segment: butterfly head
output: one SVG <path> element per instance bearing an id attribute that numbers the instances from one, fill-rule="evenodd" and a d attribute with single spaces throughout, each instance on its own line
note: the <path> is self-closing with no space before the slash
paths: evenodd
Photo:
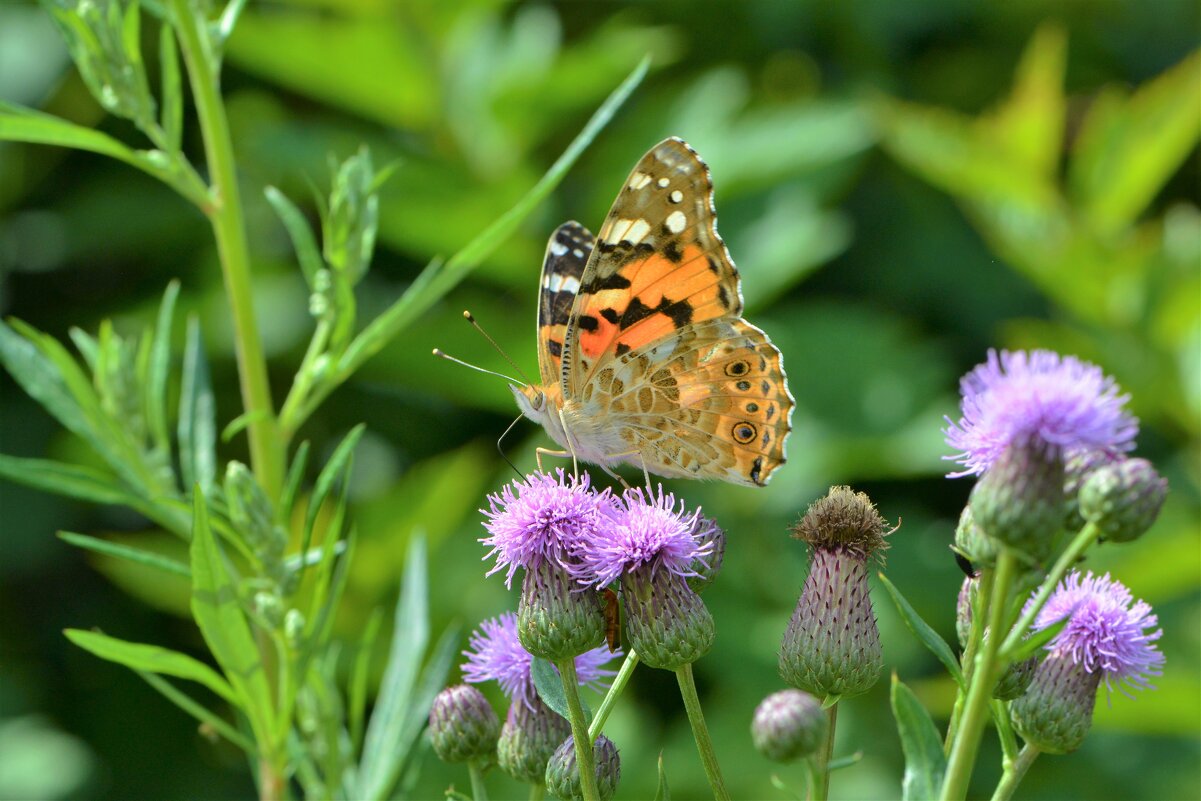
<path id="1" fill-rule="evenodd" d="M 514 395 L 518 406 L 523 415 L 535 422 L 543 424 L 547 417 L 547 400 L 546 393 L 536 386 L 510 384 L 510 388 Z"/>

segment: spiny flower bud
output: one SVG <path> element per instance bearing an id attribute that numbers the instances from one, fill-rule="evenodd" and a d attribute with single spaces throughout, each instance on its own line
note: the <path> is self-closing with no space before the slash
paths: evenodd
<path id="1" fill-rule="evenodd" d="M 1122 458 L 1106 450 L 1086 450 L 1072 453 L 1065 462 L 1065 517 L 1064 528 L 1071 532 L 1078 532 L 1086 523 L 1079 510 L 1079 492 L 1086 480 L 1098 468 Z"/>
<path id="2" fill-rule="evenodd" d="M 518 605 L 517 624 L 518 636 L 522 646 L 531 654 L 555 662 L 577 656 L 599 645 L 604 640 L 605 620 L 599 594 L 591 589 L 581 589 L 563 568 L 550 561 L 544 561 L 536 566 L 527 568 Z"/>
<path id="3" fill-rule="evenodd" d="M 500 723 L 493 709 L 480 691 L 468 685 L 457 685 L 445 689 L 434 699 L 429 718 L 429 731 L 434 750 L 442 761 L 453 763 L 485 759 L 494 755 L 500 728 Z"/>
<path id="4" fill-rule="evenodd" d="M 869 595 L 867 561 L 871 554 L 885 548 L 886 524 L 866 494 L 853 492 L 849 487 L 833 487 L 827 496 L 813 504 L 794 530 L 794 536 L 807 542 L 811 551 L 810 570 L 783 639 L 779 661 L 780 674 L 789 685 L 822 696 L 860 694 L 872 686 L 884 668 L 878 630 Z"/>
<path id="5" fill-rule="evenodd" d="M 1151 463 L 1142 458 L 1132 458 L 1101 466 L 1091 473 L 1080 490 L 1079 505 L 1081 517 L 1101 528 L 1105 539 L 1114 542 L 1127 542 L 1138 538 L 1154 523 L 1165 500 L 1168 488 L 1166 480 L 1160 477 Z"/>
<path id="6" fill-rule="evenodd" d="M 1039 440 L 1032 438 L 1011 444 L 1002 453 L 973 488 L 970 499 L 973 520 L 988 536 L 1041 560 L 1049 556 L 1064 520 L 1064 465 L 1058 449 L 1050 448 Z"/>
<path id="7" fill-rule="evenodd" d="M 497 762 L 503 771 L 518 781 L 533 784 L 544 783 L 548 762 L 558 747 L 571 733 L 570 723 L 535 696 L 534 701 L 528 705 L 516 700 L 510 707 L 497 744 Z"/>
<path id="8" fill-rule="evenodd" d="M 955 549 L 969 560 L 977 568 L 987 568 L 994 566 L 999 546 L 997 541 L 990 537 L 975 523 L 971 505 L 967 505 L 962 511 L 955 533 Z"/>
<path id="9" fill-rule="evenodd" d="M 565 801 L 583 801 L 583 797 L 573 738 L 569 736 L 556 750 L 547 765 L 545 779 L 547 790 L 556 797 Z M 612 798 L 620 780 L 620 758 L 615 745 L 602 734 L 598 738 L 593 747 L 597 788 L 600 801 L 607 801 Z"/>
<path id="10" fill-rule="evenodd" d="M 695 558 L 690 568 L 696 574 L 688 577 L 688 586 L 698 593 L 702 592 L 716 577 L 722 568 L 727 538 L 724 530 L 717 525 L 716 520 L 699 515 L 692 535 L 698 544 L 698 551 L 706 552 L 705 556 Z"/>
<path id="11" fill-rule="evenodd" d="M 714 620 L 697 593 L 691 589 L 685 579 L 666 570 L 655 571 L 652 566 L 642 566 L 626 574 L 622 581 L 622 593 L 626 614 L 625 633 L 630 646 L 647 666 L 670 670 L 676 670 L 701 658 L 711 649 L 715 638 Z"/>
<path id="12" fill-rule="evenodd" d="M 751 728 L 752 738 L 757 749 L 768 759 L 784 763 L 808 756 L 816 751 L 826 739 L 829 723 L 819 701 L 813 696 L 799 690 L 791 689 L 774 693 L 763 700 L 755 710 Z"/>

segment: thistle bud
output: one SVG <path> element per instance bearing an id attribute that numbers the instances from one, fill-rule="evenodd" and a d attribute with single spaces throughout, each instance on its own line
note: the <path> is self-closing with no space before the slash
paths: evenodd
<path id="1" fill-rule="evenodd" d="M 705 557 L 698 557 L 693 560 L 691 569 L 695 574 L 688 577 L 688 586 L 698 593 L 702 592 L 716 577 L 723 565 L 726 542 L 726 534 L 717 524 L 714 519 L 701 516 L 697 520 L 693 535 L 698 545 L 698 550 L 706 553 Z"/>
<path id="2" fill-rule="evenodd" d="M 876 682 L 883 668 L 879 634 L 871 603 L 867 579 L 869 556 L 886 547 L 885 538 L 889 533 L 883 519 L 865 493 L 856 493 L 847 487 L 833 487 L 827 496 L 814 503 L 794 530 L 794 536 L 810 545 L 811 564 L 797 605 L 784 636 L 779 659 L 780 674 L 789 685 L 820 696 L 839 695 L 850 696 L 864 692 Z"/>
<path id="3" fill-rule="evenodd" d="M 1100 672 L 1090 673 L 1074 663 L 1069 655 L 1053 655 L 1047 657 L 1035 672 L 1035 679 L 1024 694 L 1011 704 L 1011 714 L 1014 726 L 1024 740 L 1046 753 L 1063 754 L 1076 750 L 1082 742 L 1091 725 L 1097 690 L 1101 679 Z"/>
<path id="4" fill-rule="evenodd" d="M 499 767 L 506 773 L 518 781 L 533 784 L 544 783 L 548 762 L 558 747 L 571 733 L 570 723 L 547 706 L 535 695 L 533 701 L 528 704 L 518 699 L 510 707 L 497 744 L 497 759 Z"/>
<path id="5" fill-rule="evenodd" d="M 583 801 L 583 797 L 573 738 L 569 736 L 557 749 L 548 763 L 545 776 L 546 789 L 556 797 L 565 801 Z M 619 754 L 614 744 L 602 734 L 598 738 L 593 747 L 597 788 L 600 801 L 607 801 L 612 798 L 620 780 L 620 761 Z"/>
<path id="6" fill-rule="evenodd" d="M 1002 700 L 1011 700 L 1023 694 L 1030 683 L 1037 661 L 1034 656 L 1020 662 L 1010 665 L 998 681 L 992 692 L 993 697 Z M 978 593 L 979 579 L 969 577 L 962 583 L 957 602 L 956 629 L 961 647 L 966 647 L 969 637 L 974 614 L 973 609 Z M 985 628 L 982 636 L 985 641 L 989 635 L 989 629 Z"/>
<path id="7" fill-rule="evenodd" d="M 1138 538 L 1154 523 L 1164 502 L 1167 492 L 1167 481 L 1160 477 L 1151 463 L 1142 458 L 1131 458 L 1104 465 L 1091 473 L 1080 489 L 1079 506 L 1081 517 L 1102 529 L 1105 539 L 1114 542 L 1127 542 Z"/>
<path id="8" fill-rule="evenodd" d="M 517 620 L 518 635 L 522 646 L 531 654 L 555 662 L 577 656 L 597 646 L 603 641 L 605 632 L 605 618 L 598 593 L 590 589 L 581 589 L 564 569 L 549 561 L 544 561 L 539 565 L 528 568 L 523 583 L 519 602 Z"/>
<path id="9" fill-rule="evenodd" d="M 480 691 L 468 685 L 457 685 L 445 689 L 434 699 L 429 718 L 429 731 L 434 750 L 442 761 L 454 763 L 479 760 L 491 757 L 495 751 L 500 728 L 499 720 L 489 703 Z"/>
<path id="10" fill-rule="evenodd" d="M 1085 450 L 1073 454 L 1065 461 L 1065 518 L 1064 527 L 1067 531 L 1078 532 L 1086 522 L 1079 512 L 1079 492 L 1085 482 L 1096 469 L 1115 461 L 1120 458 L 1105 450 Z"/>
<path id="11" fill-rule="evenodd" d="M 813 695 L 797 690 L 791 689 L 774 693 L 763 700 L 755 710 L 751 728 L 752 738 L 756 748 L 767 758 L 774 761 L 784 763 L 808 756 L 816 751 L 825 740 L 828 732 L 828 719 L 819 702 Z"/>
<path id="12" fill-rule="evenodd" d="M 1039 439 L 1030 438 L 1010 444 L 975 485 L 970 498 L 973 520 L 988 536 L 1041 560 L 1049 556 L 1053 549 L 1055 539 L 1063 525 L 1065 515 L 1064 464 L 1059 450 L 1048 446 Z"/>
<path id="13" fill-rule="evenodd" d="M 975 522 L 971 505 L 967 505 L 962 511 L 955 533 L 955 550 L 970 560 L 973 565 L 978 568 L 989 568 L 994 566 L 999 545 L 996 540 L 987 535 Z"/>
<path id="14" fill-rule="evenodd" d="M 715 638 L 714 620 L 697 593 L 691 589 L 685 579 L 666 570 L 655 571 L 649 566 L 642 566 L 626 574 L 623 579 L 623 596 L 626 614 L 625 633 L 630 646 L 647 666 L 670 670 L 676 670 L 701 658 L 711 649 Z"/>

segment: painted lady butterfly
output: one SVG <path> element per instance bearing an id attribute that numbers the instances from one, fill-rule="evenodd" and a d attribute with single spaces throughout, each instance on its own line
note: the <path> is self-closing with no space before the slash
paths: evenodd
<path id="1" fill-rule="evenodd" d="M 788 390 L 780 354 L 764 333 L 741 318 L 742 304 L 738 273 L 717 231 L 710 172 L 693 149 L 676 137 L 654 146 L 633 169 L 596 237 L 576 221 L 562 224 L 550 238 L 541 277 L 538 323 L 540 386 L 511 386 L 523 415 L 541 424 L 567 454 L 605 468 L 624 462 L 663 476 L 719 479 L 751 486 L 763 486 L 783 462 L 794 402 Z"/>

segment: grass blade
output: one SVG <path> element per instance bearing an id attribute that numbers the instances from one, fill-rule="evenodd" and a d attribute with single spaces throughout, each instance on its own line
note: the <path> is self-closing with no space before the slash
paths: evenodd
<path id="1" fill-rule="evenodd" d="M 156 447 L 164 454 L 169 453 L 169 442 L 167 428 L 167 386 L 170 369 L 171 347 L 171 335 L 174 311 L 180 288 L 179 280 L 173 280 L 168 285 L 161 304 L 151 347 L 149 369 L 144 403 L 147 422 Z"/>

